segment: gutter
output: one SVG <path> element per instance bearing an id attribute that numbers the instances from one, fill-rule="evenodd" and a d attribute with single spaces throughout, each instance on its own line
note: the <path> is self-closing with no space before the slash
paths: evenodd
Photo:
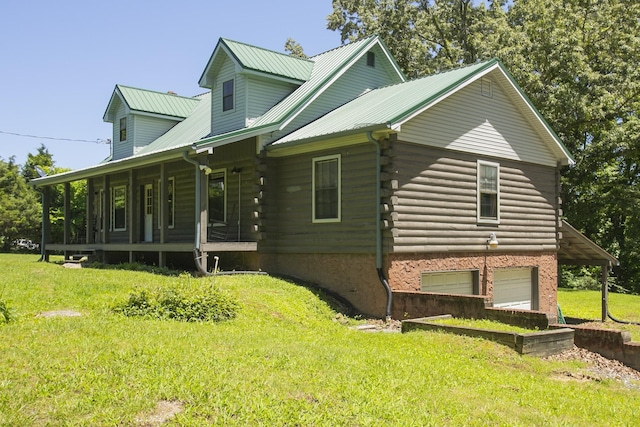
<path id="1" fill-rule="evenodd" d="M 375 200 L 376 224 L 376 268 L 379 279 L 385 290 L 387 295 L 386 314 L 386 319 L 387 321 L 391 320 L 392 292 L 389 284 L 383 273 L 382 266 L 382 231 L 380 227 L 381 220 L 380 203 L 380 180 L 381 174 L 380 169 L 381 163 L 380 159 L 381 155 L 381 150 L 379 142 L 373 138 L 371 130 L 367 134 L 368 140 L 376 146 L 376 191 Z"/>

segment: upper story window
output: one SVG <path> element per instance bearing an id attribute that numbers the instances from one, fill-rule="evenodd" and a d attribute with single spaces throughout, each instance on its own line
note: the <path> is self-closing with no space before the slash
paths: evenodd
<path id="1" fill-rule="evenodd" d="M 340 155 L 313 158 L 313 195 L 312 200 L 313 222 L 339 222 L 341 218 L 341 159 Z"/>
<path id="2" fill-rule="evenodd" d="M 477 202 L 478 222 L 491 223 L 498 223 L 500 219 L 500 181 L 499 164 L 490 162 L 478 161 L 477 166 Z"/>
<path id="3" fill-rule="evenodd" d="M 234 109 L 234 81 L 233 79 L 226 81 L 222 84 L 222 101 L 223 111 L 228 111 Z"/>
<path id="4" fill-rule="evenodd" d="M 125 141 L 127 138 L 127 118 L 123 116 L 120 120 L 119 139 L 119 141 Z"/>
<path id="5" fill-rule="evenodd" d="M 367 65 L 371 67 L 375 67 L 375 53 L 370 51 L 371 52 L 367 52 Z"/>

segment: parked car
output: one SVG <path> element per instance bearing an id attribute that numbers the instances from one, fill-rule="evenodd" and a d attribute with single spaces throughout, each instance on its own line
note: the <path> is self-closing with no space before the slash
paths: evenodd
<path id="1" fill-rule="evenodd" d="M 39 244 L 32 241 L 28 239 L 18 239 L 13 242 L 15 247 L 19 249 L 28 250 L 35 250 L 39 249 Z"/>

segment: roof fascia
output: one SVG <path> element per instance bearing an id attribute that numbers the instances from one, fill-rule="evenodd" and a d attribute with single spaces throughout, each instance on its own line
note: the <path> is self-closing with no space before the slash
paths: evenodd
<path id="1" fill-rule="evenodd" d="M 306 138 L 300 139 L 294 141 L 278 143 L 276 141 L 266 145 L 265 150 L 270 154 L 277 156 L 277 153 L 290 150 L 295 147 L 299 147 L 303 145 L 307 145 L 331 139 L 346 137 L 358 134 L 364 134 L 368 132 L 387 134 L 393 133 L 388 124 L 376 124 L 356 129 L 352 129 L 334 133 Z M 315 151 L 315 149 L 305 150 L 303 151 Z M 296 149 L 296 153 L 303 152 Z"/>
<path id="2" fill-rule="evenodd" d="M 113 123 L 113 119 L 109 117 L 113 106 L 114 100 L 118 97 L 120 101 L 124 104 L 127 109 L 127 112 L 130 111 L 130 108 L 119 88 L 119 85 L 116 85 L 113 92 L 104 114 L 103 119 L 104 122 Z"/>
<path id="3" fill-rule="evenodd" d="M 401 78 L 402 82 L 406 82 L 407 78 L 397 63 L 395 59 L 391 54 L 384 41 L 377 37 L 378 42 L 386 57 L 389 62 L 392 66 L 394 70 L 398 75 Z"/>
<path id="4" fill-rule="evenodd" d="M 162 161 L 175 160 L 177 154 L 187 150 L 193 151 L 192 146 L 186 145 L 181 147 L 173 147 L 169 149 L 152 153 L 142 156 L 134 156 L 112 161 L 87 168 L 62 173 L 32 180 L 28 183 L 36 188 L 81 180 L 110 173 L 121 172 L 136 167 L 144 166 Z"/>
<path id="5" fill-rule="evenodd" d="M 157 113 L 153 113 L 142 110 L 130 110 L 131 113 L 136 115 L 156 118 L 167 119 L 178 122 L 182 121 L 187 118 L 183 116 L 178 116 L 166 115 Z"/>
<path id="6" fill-rule="evenodd" d="M 202 74 L 198 82 L 200 87 L 212 89 L 207 80 L 207 76 L 212 67 L 214 61 L 223 44 L 223 39 L 219 37 L 219 39 Z M 227 52 L 228 55 L 228 49 Z"/>
<path id="7" fill-rule="evenodd" d="M 304 80 L 300 80 L 286 77 L 276 74 L 264 72 L 249 68 L 241 68 L 237 73 L 242 74 L 264 78 L 267 78 L 271 80 L 276 80 L 287 83 L 291 83 L 299 86 L 305 82 Z"/>
<path id="8" fill-rule="evenodd" d="M 199 153 L 206 151 L 210 148 L 218 147 L 249 138 L 255 137 L 276 131 L 278 129 L 277 125 L 269 124 L 253 128 L 244 128 L 218 135 L 213 136 L 194 142 L 193 146 L 194 146 L 196 152 Z"/>

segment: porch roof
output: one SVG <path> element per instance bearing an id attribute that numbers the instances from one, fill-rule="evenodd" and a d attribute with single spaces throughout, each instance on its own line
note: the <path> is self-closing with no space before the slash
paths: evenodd
<path id="1" fill-rule="evenodd" d="M 618 259 L 614 257 L 568 223 L 567 221 L 563 220 L 561 229 L 562 233 L 562 237 L 559 241 L 560 247 L 558 254 L 558 263 L 566 265 L 619 265 Z"/>

